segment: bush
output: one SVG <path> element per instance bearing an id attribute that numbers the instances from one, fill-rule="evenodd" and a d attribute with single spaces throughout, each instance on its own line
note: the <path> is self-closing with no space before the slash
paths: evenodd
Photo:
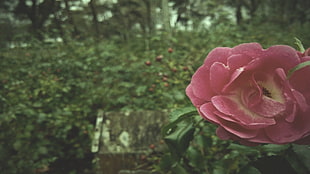
<path id="1" fill-rule="evenodd" d="M 90 150 L 93 127 L 98 110 L 102 109 L 106 111 L 117 110 L 136 110 L 151 109 L 155 110 L 170 109 L 190 104 L 184 92 L 186 86 L 189 82 L 191 76 L 204 59 L 210 50 L 219 46 L 234 46 L 243 42 L 259 42 L 265 46 L 281 43 L 292 43 L 295 36 L 300 37 L 305 46 L 309 46 L 306 23 L 303 27 L 289 27 L 289 32 L 275 26 L 246 26 L 240 27 L 219 25 L 204 31 L 175 31 L 171 37 L 163 33 L 155 35 L 148 39 L 138 37 L 126 42 L 121 42 L 115 39 L 107 41 L 94 42 L 90 40 L 78 41 L 73 40 L 65 45 L 60 43 L 47 45 L 33 40 L 26 48 L 1 49 L 0 98 L 1 102 L 0 111 L 0 136 L 1 140 L 0 149 L 0 170 L 4 173 L 32 173 L 36 172 L 63 173 L 84 173 L 92 169 L 92 154 Z M 218 148 L 216 152 L 222 153 L 227 145 L 228 144 L 216 144 Z M 197 149 L 193 146 L 190 151 L 196 154 Z"/>

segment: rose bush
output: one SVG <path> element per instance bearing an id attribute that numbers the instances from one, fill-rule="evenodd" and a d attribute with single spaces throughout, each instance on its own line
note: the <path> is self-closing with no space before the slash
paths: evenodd
<path id="1" fill-rule="evenodd" d="M 216 48 L 209 53 L 203 64 L 194 74 L 186 90 L 187 95 L 202 117 L 218 126 L 216 133 L 222 139 L 230 139 L 239 141 L 243 144 L 248 145 L 254 145 L 262 143 L 284 144 L 289 143 L 310 144 L 310 67 L 308 66 L 295 71 L 291 77 L 287 79 L 288 71 L 300 63 L 310 60 L 309 54 L 299 52 L 291 47 L 283 45 L 276 45 L 264 50 L 259 43 L 245 43 L 232 48 L 222 47 Z"/>

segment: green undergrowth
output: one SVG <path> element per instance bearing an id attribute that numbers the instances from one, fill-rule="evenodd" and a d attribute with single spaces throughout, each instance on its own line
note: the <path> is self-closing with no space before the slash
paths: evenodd
<path id="1" fill-rule="evenodd" d="M 309 46 L 309 36 L 306 32 L 306 26 L 291 26 L 283 31 L 280 27 L 270 26 L 245 26 L 241 28 L 230 26 L 220 25 L 204 31 L 176 31 L 169 35 L 162 33 L 153 35 L 149 38 L 136 37 L 124 41 L 117 39 L 104 40 L 96 42 L 91 40 L 73 40 L 66 44 L 62 43 L 46 44 L 36 41 L 31 41 L 27 47 L 6 49 L 0 49 L 0 104 L 0 172 L 5 173 L 33 173 L 37 171 L 47 171 L 44 173 L 86 173 L 92 170 L 92 163 L 93 155 L 90 151 L 92 132 L 98 110 L 111 111 L 138 110 L 155 110 L 172 109 L 177 107 L 189 105 L 190 101 L 185 95 L 185 89 L 193 73 L 202 63 L 208 52 L 217 46 L 234 46 L 244 42 L 259 42 L 265 47 L 275 44 L 286 44 L 293 45 L 294 37 L 300 38 L 305 46 Z"/>

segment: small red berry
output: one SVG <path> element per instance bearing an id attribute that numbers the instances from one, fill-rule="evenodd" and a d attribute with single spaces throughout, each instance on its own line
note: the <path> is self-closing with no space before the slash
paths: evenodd
<path id="1" fill-rule="evenodd" d="M 156 146 L 154 144 L 150 144 L 149 147 L 151 149 L 155 149 Z"/>
<path id="2" fill-rule="evenodd" d="M 163 56 L 164 55 L 160 55 L 156 57 L 156 61 L 160 62 L 161 60 L 162 62 Z"/>
<path id="3" fill-rule="evenodd" d="M 190 69 L 186 66 L 184 66 L 183 69 L 184 71 L 188 71 Z"/>
<path id="4" fill-rule="evenodd" d="M 154 91 L 154 88 L 150 87 L 152 88 L 149 88 L 149 91 L 152 92 Z"/>
<path id="5" fill-rule="evenodd" d="M 145 155 L 141 155 L 140 158 L 142 160 L 146 160 L 147 156 Z"/>
<path id="6" fill-rule="evenodd" d="M 173 49 L 172 48 L 168 48 L 168 52 L 171 53 L 173 52 Z"/>
<path id="7" fill-rule="evenodd" d="M 146 61 L 145 64 L 145 65 L 150 66 L 152 63 L 150 61 Z"/>

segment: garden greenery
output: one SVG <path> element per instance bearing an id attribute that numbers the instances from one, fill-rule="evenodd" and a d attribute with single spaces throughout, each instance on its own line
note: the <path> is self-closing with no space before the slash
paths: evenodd
<path id="1" fill-rule="evenodd" d="M 106 111 L 118 110 L 161 110 L 190 105 L 184 91 L 194 71 L 203 60 L 208 52 L 218 46 L 233 46 L 240 43 L 256 41 L 268 46 L 275 44 L 291 44 L 294 36 L 301 38 L 305 41 L 304 45 L 309 46 L 310 38 L 305 36 L 308 26 L 294 27 L 287 31 L 272 25 L 258 27 L 248 26 L 244 28 L 225 26 L 220 24 L 208 30 L 199 32 L 189 31 L 181 31 L 173 33 L 171 39 L 164 33 L 153 35 L 150 39 L 149 47 L 145 48 L 144 39 L 138 37 L 128 41 L 120 41 L 118 38 L 96 42 L 90 39 L 81 41 L 73 39 L 66 44 L 60 43 L 45 44 L 35 40 L 30 41 L 27 47 L 5 48 L 0 49 L 0 104 L 0 171 L 5 174 L 33 173 L 37 172 L 81 174 L 91 172 L 93 156 L 90 150 L 93 129 L 98 109 Z M 252 161 L 272 157 L 276 154 L 284 154 L 276 157 L 289 161 L 295 171 L 309 171 L 309 155 L 303 154 L 300 146 L 277 146 L 269 145 L 253 148 L 247 148 L 228 141 L 221 141 L 213 135 L 214 127 L 201 120 L 191 108 L 172 113 L 172 123 L 163 128 L 163 135 L 170 151 L 162 155 L 159 163 L 154 163 L 153 168 L 163 172 L 188 173 L 216 173 L 258 172 L 253 167 Z M 295 164 L 295 157 L 305 162 Z"/>

